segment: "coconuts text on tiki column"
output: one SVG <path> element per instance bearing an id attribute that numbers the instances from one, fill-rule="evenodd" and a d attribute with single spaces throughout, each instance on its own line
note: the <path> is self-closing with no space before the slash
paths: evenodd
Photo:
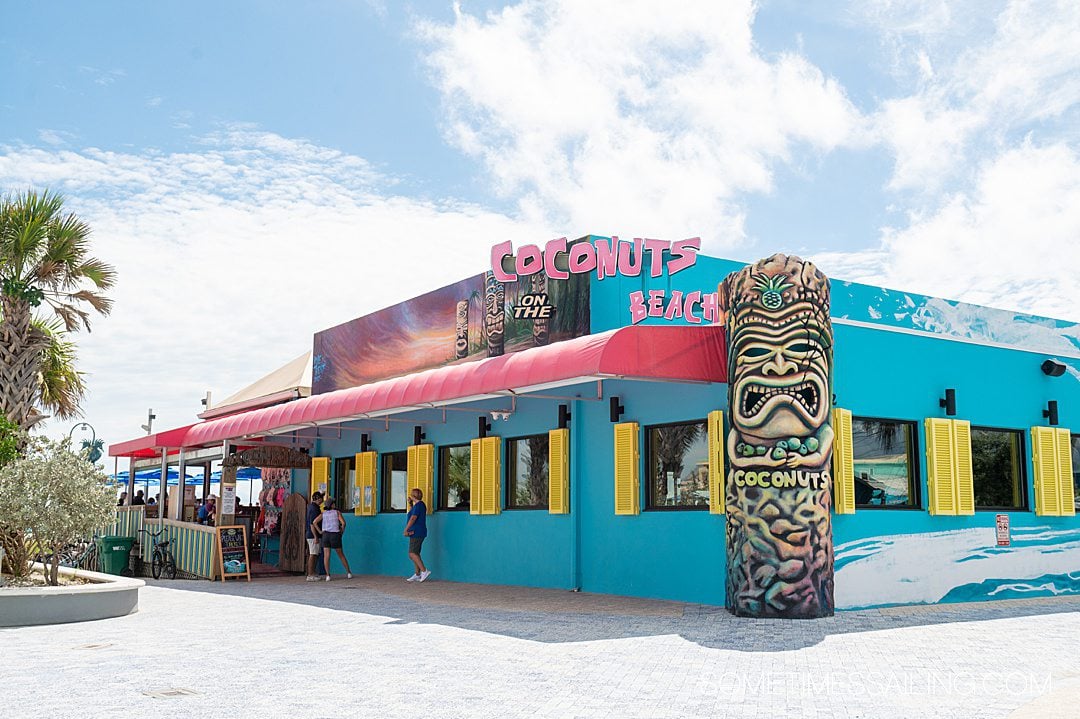
<path id="1" fill-rule="evenodd" d="M 719 287 L 719 304 L 725 315 L 728 342 L 729 430 L 726 446 L 728 472 L 726 480 L 727 544 L 727 608 L 736 615 L 754 617 L 813 618 L 833 615 L 833 551 L 831 521 L 832 492 L 831 461 L 833 435 L 830 423 L 832 355 L 829 280 L 811 263 L 779 253 L 727 276 Z"/>

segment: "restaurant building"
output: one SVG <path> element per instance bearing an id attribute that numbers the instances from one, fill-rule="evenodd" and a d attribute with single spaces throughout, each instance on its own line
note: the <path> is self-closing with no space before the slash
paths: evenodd
<path id="1" fill-rule="evenodd" d="M 1080 428 L 1080 325 L 833 279 L 799 258 L 777 255 L 751 265 L 699 255 L 700 242 L 589 238 L 530 246 L 496 245 L 488 271 L 314 335 L 310 395 L 281 395 L 195 424 L 113 445 L 109 453 L 172 465 L 213 452 L 233 466 L 253 464 L 288 490 L 296 507 L 315 489 L 326 489 L 348 514 L 344 543 L 354 573 L 410 575 L 403 531 L 407 489 L 420 487 L 431 510 L 423 558 L 437 580 L 548 587 L 724 605 L 744 616 L 817 617 L 837 609 L 1080 593 L 1080 522 L 1075 515 L 1080 439 L 1066 428 Z M 268 530 L 280 564 L 296 570 L 294 527 L 284 517 Z"/>

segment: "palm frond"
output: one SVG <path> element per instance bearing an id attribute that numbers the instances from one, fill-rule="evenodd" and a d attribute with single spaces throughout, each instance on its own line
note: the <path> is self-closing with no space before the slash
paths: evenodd
<path id="1" fill-rule="evenodd" d="M 78 273 L 81 277 L 90 280 L 99 290 L 107 290 L 114 286 L 117 275 L 117 273 L 114 267 L 96 258 L 87 258 L 81 264 L 78 269 Z"/>
<path id="2" fill-rule="evenodd" d="M 33 321 L 34 328 L 48 337 L 48 342 L 42 353 L 42 360 L 38 375 L 39 391 L 39 400 L 42 406 L 60 419 L 71 419 L 81 416 L 80 405 L 86 391 L 84 373 L 76 370 L 77 356 L 75 344 L 66 338 L 60 322 L 36 317 Z"/>

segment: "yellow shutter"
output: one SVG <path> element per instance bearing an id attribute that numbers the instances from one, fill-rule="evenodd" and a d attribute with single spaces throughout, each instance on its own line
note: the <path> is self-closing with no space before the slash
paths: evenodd
<path id="1" fill-rule="evenodd" d="M 1032 427 L 1032 456 L 1035 476 L 1034 483 L 1034 491 L 1036 503 L 1036 514 L 1042 516 L 1060 516 L 1059 477 L 1059 458 L 1057 453 L 1055 429 L 1050 427 Z"/>
<path id="2" fill-rule="evenodd" d="M 636 515 L 640 513 L 639 457 L 639 426 L 637 422 L 617 423 L 614 428 L 615 515 Z"/>
<path id="3" fill-rule="evenodd" d="M 434 485 L 434 445 L 430 444 L 418 445 L 417 454 L 417 460 L 419 467 L 418 485 L 423 493 L 423 498 L 429 514 L 435 512 Z"/>
<path id="4" fill-rule="evenodd" d="M 938 418 L 927 418 L 925 422 L 928 480 L 928 507 L 931 515 L 956 515 L 956 490 L 953 432 L 950 420 Z"/>
<path id="5" fill-rule="evenodd" d="M 855 514 L 852 412 L 846 409 L 834 408 L 832 422 L 834 437 L 832 460 L 833 484 L 833 505 L 836 514 Z"/>
<path id="6" fill-rule="evenodd" d="M 1071 434 L 1067 428 L 1058 428 L 1056 432 L 1057 438 L 1058 472 L 1061 516 L 1075 516 L 1075 492 L 1072 461 Z"/>
<path id="7" fill-rule="evenodd" d="M 473 439 L 470 443 L 470 514 L 482 514 L 481 503 L 482 490 L 481 471 L 481 460 L 483 453 L 483 439 Z"/>
<path id="8" fill-rule="evenodd" d="M 376 515 L 376 480 L 377 452 L 372 451 L 355 454 L 356 477 L 355 482 L 360 494 L 360 498 L 354 511 L 355 515 L 372 516 Z"/>
<path id="9" fill-rule="evenodd" d="M 973 472 L 970 421 L 965 420 L 951 420 L 952 428 L 955 488 L 956 496 L 956 515 L 975 515 L 975 505 L 973 485 Z"/>
<path id="10" fill-rule="evenodd" d="M 1055 427 L 1032 427 L 1032 456 L 1035 476 L 1034 489 L 1036 504 L 1036 514 L 1040 516 L 1060 516 L 1062 508 L 1059 487 L 1060 481 L 1060 456 L 1057 449 L 1057 437 Z"/>
<path id="11" fill-rule="evenodd" d="M 490 515 L 500 514 L 501 437 L 486 437 L 481 440 L 482 448 L 480 465 L 481 493 L 480 498 L 481 514 Z"/>
<path id="12" fill-rule="evenodd" d="M 549 514 L 569 514 L 569 429 L 562 428 L 549 431 Z"/>
<path id="13" fill-rule="evenodd" d="M 433 503 L 432 494 L 433 490 L 434 446 L 430 444 L 412 445 L 407 448 L 407 493 L 411 493 L 414 488 L 421 491 L 429 512 L 431 512 Z"/>
<path id="14" fill-rule="evenodd" d="M 329 471 L 330 459 L 327 457 L 313 457 L 310 475 L 309 498 L 316 491 L 320 491 L 326 498 L 329 488 Z"/>
<path id="15" fill-rule="evenodd" d="M 412 445 L 407 448 L 406 485 L 406 492 L 407 496 L 411 495 L 412 489 L 418 487 L 418 468 L 417 455 L 418 445 Z"/>
<path id="16" fill-rule="evenodd" d="M 707 434 L 709 458 L 708 464 L 709 482 L 709 500 L 710 514 L 725 514 L 725 493 L 726 489 L 724 456 L 725 446 L 723 431 L 723 412 L 718 410 L 709 413 L 707 423 Z"/>

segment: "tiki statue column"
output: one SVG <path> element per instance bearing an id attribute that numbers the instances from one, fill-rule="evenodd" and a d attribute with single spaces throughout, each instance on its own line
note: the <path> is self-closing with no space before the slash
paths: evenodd
<path id="1" fill-rule="evenodd" d="M 492 272 L 486 272 L 485 277 L 485 324 L 489 357 L 500 356 L 504 354 L 505 309 L 505 286 L 497 280 Z"/>
<path id="2" fill-rule="evenodd" d="M 729 275 L 719 286 L 719 303 L 724 312 L 728 339 L 729 431 L 726 447 L 729 468 L 726 485 L 727 529 L 727 608 L 740 617 L 822 618 L 833 614 L 833 555 L 831 521 L 832 488 L 831 463 L 833 436 L 830 424 L 832 348 L 828 279 L 813 265 L 798 258 L 778 254 Z"/>

